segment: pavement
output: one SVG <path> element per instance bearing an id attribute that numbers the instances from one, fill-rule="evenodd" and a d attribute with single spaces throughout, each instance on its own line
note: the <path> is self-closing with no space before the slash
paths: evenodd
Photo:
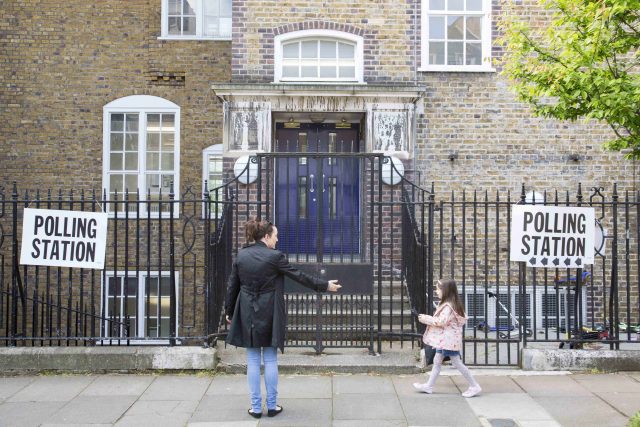
<path id="1" fill-rule="evenodd" d="M 246 377 L 241 374 L 223 374 L 206 371 L 194 374 L 91 374 L 21 375 L 0 377 L 0 426 L 57 426 L 61 425 L 124 426 L 341 426 L 478 426 L 483 427 L 626 426 L 630 417 L 640 410 L 640 372 L 577 374 L 565 372 L 527 372 L 514 369 L 471 369 L 484 390 L 481 395 L 466 400 L 459 394 L 466 389 L 465 381 L 451 366 L 445 366 L 432 395 L 423 394 L 413 390 L 412 383 L 425 381 L 425 374 L 360 374 L 322 373 L 310 375 L 294 374 L 280 374 L 279 401 L 285 411 L 274 418 L 253 419 L 246 412 L 249 405 Z"/>

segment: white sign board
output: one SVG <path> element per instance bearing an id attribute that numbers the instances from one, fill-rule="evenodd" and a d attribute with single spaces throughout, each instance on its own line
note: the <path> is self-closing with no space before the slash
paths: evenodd
<path id="1" fill-rule="evenodd" d="M 532 205 L 514 205 L 512 211 L 510 255 L 510 260 L 526 262 L 527 266 L 535 267 L 562 268 L 582 268 L 586 264 L 594 264 L 594 240 L 595 214 L 593 208 Z"/>
<path id="2" fill-rule="evenodd" d="M 70 267 L 97 269 L 104 269 L 108 215 L 103 213 L 25 208 L 24 215 L 20 263 L 30 265 Z"/>

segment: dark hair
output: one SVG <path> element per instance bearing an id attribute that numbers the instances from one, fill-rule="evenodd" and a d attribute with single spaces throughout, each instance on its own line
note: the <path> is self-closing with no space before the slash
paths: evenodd
<path id="1" fill-rule="evenodd" d="M 247 241 L 249 242 L 253 241 L 257 242 L 267 235 L 271 235 L 273 233 L 274 225 L 270 221 L 264 220 L 253 219 L 248 221 L 245 225 L 245 229 Z"/>
<path id="2" fill-rule="evenodd" d="M 458 293 L 457 288 L 456 281 L 452 279 L 441 279 L 437 281 L 437 286 L 439 286 L 442 292 L 441 303 L 449 303 L 453 308 L 455 312 L 461 316 L 465 317 L 465 313 L 463 304 Z"/>

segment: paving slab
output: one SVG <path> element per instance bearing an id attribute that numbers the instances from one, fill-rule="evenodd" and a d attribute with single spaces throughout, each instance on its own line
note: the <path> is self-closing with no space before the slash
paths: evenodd
<path id="1" fill-rule="evenodd" d="M 248 387 L 246 375 L 237 374 L 235 375 L 217 375 L 213 377 L 205 395 L 209 396 L 216 395 L 248 395 Z"/>
<path id="2" fill-rule="evenodd" d="M 582 427 L 587 426 L 610 427 L 627 427 L 628 417 L 624 416 L 597 397 L 582 396 L 578 398 L 574 397 L 552 396 L 554 397 L 536 397 L 535 400 L 547 411 L 564 427 Z"/>
<path id="3" fill-rule="evenodd" d="M 354 393 L 336 394 L 333 400 L 333 416 L 334 420 L 397 420 L 401 421 L 405 419 L 403 411 L 396 393 L 385 394 L 381 393 L 370 393 L 358 394 Z"/>
<path id="4" fill-rule="evenodd" d="M 514 376 L 512 378 L 525 392 L 534 397 L 541 396 L 573 396 L 577 397 L 584 396 L 591 396 L 592 393 L 575 380 L 572 375 L 567 376 Z"/>
<path id="5" fill-rule="evenodd" d="M 413 383 L 417 382 L 420 383 L 425 383 L 428 379 L 428 375 L 408 375 L 406 376 L 393 376 L 392 379 L 397 395 L 402 396 L 408 395 L 412 396 L 422 394 L 413 387 Z M 442 376 L 438 378 L 434 387 L 434 394 L 438 395 L 443 394 L 451 394 L 458 395 L 461 393 L 452 380 L 453 377 Z"/>
<path id="6" fill-rule="evenodd" d="M 339 395 L 353 393 L 360 394 L 373 393 L 377 394 L 396 393 L 390 377 L 384 376 L 360 374 L 354 375 L 333 375 L 333 393 Z"/>
<path id="7" fill-rule="evenodd" d="M 63 424 L 111 424 L 116 422 L 131 406 L 135 401 L 138 396 L 79 396 L 68 403 L 57 412 L 47 421 L 52 423 Z"/>
<path id="8" fill-rule="evenodd" d="M 285 376 L 280 376 L 278 390 L 279 398 L 315 398 L 330 399 L 332 396 L 332 389 L 333 387 L 332 378 L 328 376 L 294 376 L 289 375 Z"/>
<path id="9" fill-rule="evenodd" d="M 522 389 L 511 377 L 499 376 L 481 376 L 479 375 L 474 377 L 482 389 L 483 393 L 525 393 Z M 466 380 L 461 376 L 455 376 L 451 378 L 458 389 L 461 392 L 465 391 L 469 386 Z"/>
<path id="10" fill-rule="evenodd" d="M 517 422 L 521 420 L 532 421 L 544 421 L 550 426 L 559 426 L 552 415 L 531 397 L 523 393 L 484 393 L 472 398 L 465 399 L 467 403 L 477 416 L 489 419 L 511 419 Z"/>
<path id="11" fill-rule="evenodd" d="M 621 374 L 578 374 L 571 377 L 576 381 L 591 392 L 617 392 L 623 390 L 627 392 L 640 392 L 640 382 Z"/>
<path id="12" fill-rule="evenodd" d="M 146 375 L 142 376 L 122 375 L 106 375 L 98 377 L 86 388 L 80 393 L 80 396 L 139 396 L 146 390 L 156 377 Z"/>
<path id="13" fill-rule="evenodd" d="M 166 427 L 181 426 L 185 425 L 199 404 L 199 401 L 143 401 L 137 400 L 125 414 L 115 425 L 116 426 Z"/>
<path id="14" fill-rule="evenodd" d="M 70 400 L 82 392 L 95 378 L 95 376 L 44 376 L 42 377 L 37 377 L 28 385 L 7 399 L 8 402 L 19 402 L 36 401 L 40 402 L 55 401 L 60 401 L 64 402 Z"/>
<path id="15" fill-rule="evenodd" d="M 204 396 L 190 418 L 188 422 L 237 421 L 244 421 L 250 418 L 246 411 L 250 406 L 250 400 L 248 394 L 244 396 L 231 395 L 227 396 L 223 395 Z"/>
<path id="16" fill-rule="evenodd" d="M 321 427 L 330 426 L 332 422 L 332 403 L 331 399 L 301 399 L 290 398 L 286 399 L 282 399 L 278 402 L 283 406 L 284 410 L 281 414 L 276 417 L 270 418 L 263 417 L 260 421 L 259 426 L 276 426 L 299 427 L 313 426 Z"/>
<path id="17" fill-rule="evenodd" d="M 140 400 L 167 400 L 174 401 L 178 400 L 193 401 L 199 401 L 205 393 L 212 380 L 210 377 L 180 376 L 169 375 L 167 376 L 157 376 L 154 380 L 140 397 Z"/>
<path id="18" fill-rule="evenodd" d="M 408 425 L 405 421 L 383 420 L 338 420 L 331 423 L 332 427 L 360 427 L 364 426 L 371 427 L 407 427 Z"/>
<path id="19" fill-rule="evenodd" d="M 257 420 L 255 421 L 236 421 L 214 422 L 189 422 L 186 427 L 255 427 L 259 424 Z"/>
<path id="20" fill-rule="evenodd" d="M 10 426 L 23 427 L 38 426 L 47 420 L 65 404 L 65 402 L 59 401 L 36 401 L 32 402 L 5 402 L 0 405 L 0 427 Z"/>
<path id="21" fill-rule="evenodd" d="M 34 379 L 33 377 L 0 377 L 0 402 L 10 397 L 16 393 L 30 384 Z"/>
<path id="22" fill-rule="evenodd" d="M 482 425 L 475 414 L 467 404 L 464 398 L 458 395 L 416 393 L 414 396 L 401 396 L 400 401 L 407 421 L 410 426 L 459 426 L 478 427 Z"/>
<path id="23" fill-rule="evenodd" d="M 627 417 L 631 417 L 640 411 L 640 393 L 614 392 L 609 392 L 605 393 L 596 393 L 596 395 Z"/>

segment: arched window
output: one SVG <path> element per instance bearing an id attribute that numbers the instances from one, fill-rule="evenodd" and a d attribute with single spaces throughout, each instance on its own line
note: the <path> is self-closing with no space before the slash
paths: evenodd
<path id="1" fill-rule="evenodd" d="M 362 37 L 347 33 L 330 30 L 305 30 L 275 36 L 275 82 L 327 81 L 332 82 L 344 82 L 363 83 L 363 70 Z"/>
<path id="2" fill-rule="evenodd" d="M 176 104 L 159 97 L 144 95 L 136 95 L 116 99 L 103 107 L 103 185 L 109 199 L 113 199 L 117 191 L 120 201 L 124 191 L 128 190 L 131 196 L 128 200 L 134 200 L 137 190 L 144 201 L 149 193 L 152 200 L 156 200 L 161 193 L 166 200 L 172 187 L 177 194 L 179 190 L 179 163 L 180 109 Z M 129 205 L 130 211 L 135 212 L 136 203 Z M 151 209 L 157 209 L 158 204 L 151 204 Z M 123 211 L 124 206 L 120 205 L 117 210 Z M 142 211 L 147 204 L 141 204 Z"/>

